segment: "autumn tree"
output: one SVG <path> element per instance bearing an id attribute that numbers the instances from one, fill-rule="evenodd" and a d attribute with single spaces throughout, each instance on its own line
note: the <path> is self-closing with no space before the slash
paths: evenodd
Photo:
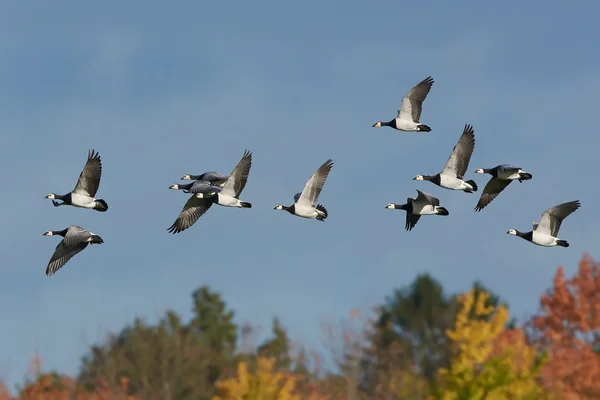
<path id="1" fill-rule="evenodd" d="M 324 395 L 315 390 L 311 390 L 302 394 L 298 393 L 298 382 L 303 378 L 288 371 L 277 371 L 277 360 L 273 357 L 259 357 L 257 359 L 257 367 L 254 373 L 249 370 L 247 363 L 243 361 L 238 364 L 237 369 L 237 375 L 231 378 L 224 379 L 216 382 L 216 386 L 218 394 L 211 400 L 333 400 L 331 396 Z"/>
<path id="2" fill-rule="evenodd" d="M 600 399 L 600 341 L 600 265 L 587 255 L 580 261 L 577 273 L 571 279 L 565 278 L 563 266 L 559 267 L 553 281 L 553 286 L 540 298 L 540 311 L 532 320 L 533 327 L 539 333 L 540 339 L 550 356 L 549 362 L 544 371 L 544 383 L 562 397 L 569 400 Z"/>
<path id="3" fill-rule="evenodd" d="M 505 327 L 510 315 L 505 304 L 496 306 L 488 305 L 490 294 L 480 289 L 473 288 L 465 294 L 458 297 L 460 308 L 452 329 L 448 329 L 446 333 L 452 344 L 451 351 L 452 355 L 450 367 L 439 369 L 439 384 L 432 397 L 447 400 L 456 400 L 465 399 L 474 400 L 543 399 L 545 395 L 544 391 L 537 383 L 543 359 L 539 359 L 536 348 L 530 347 L 521 331 L 506 331 Z"/>
<path id="4" fill-rule="evenodd" d="M 237 326 L 232 323 L 233 312 L 229 311 L 218 293 L 213 293 L 205 286 L 193 292 L 193 303 L 194 317 L 187 323 L 183 322 L 175 312 L 169 310 L 157 325 L 150 325 L 139 319 L 116 335 L 111 335 L 105 344 L 92 347 L 90 353 L 83 358 L 79 381 L 92 392 L 102 382 L 114 388 L 124 376 L 129 379 L 131 393 L 135 393 L 146 399 L 209 399 L 214 393 L 214 384 L 223 370 L 233 363 L 232 359 L 237 337 Z"/>
<path id="5" fill-rule="evenodd" d="M 444 331 L 451 326 L 456 311 L 451 298 L 445 294 L 441 284 L 426 273 L 416 277 L 410 286 L 396 290 L 380 308 L 379 314 L 369 338 L 370 345 L 363 363 L 364 374 L 361 387 L 365 390 L 371 390 L 377 386 L 377 380 L 383 376 L 394 376 L 398 368 L 405 370 L 415 368 L 429 380 L 433 382 L 437 369 L 449 364 L 449 348 Z"/>
<path id="6" fill-rule="evenodd" d="M 290 368 L 292 362 L 290 354 L 291 349 L 290 343 L 286 329 L 281 324 L 280 320 L 277 317 L 273 319 L 272 330 L 273 337 L 258 347 L 258 355 L 265 357 L 272 357 L 276 359 L 276 367 L 280 369 L 282 368 L 286 369 Z"/>

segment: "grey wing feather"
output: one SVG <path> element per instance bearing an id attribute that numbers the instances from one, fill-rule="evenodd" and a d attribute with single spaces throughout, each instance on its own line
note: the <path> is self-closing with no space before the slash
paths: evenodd
<path id="1" fill-rule="evenodd" d="M 420 219 L 420 215 L 416 215 L 409 212 L 407 212 L 406 215 L 406 219 L 405 228 L 407 231 L 411 231 Z"/>
<path id="2" fill-rule="evenodd" d="M 425 192 L 421 191 L 417 189 L 418 195 L 416 199 L 417 203 L 418 202 L 425 200 L 434 206 L 439 206 L 439 199 Z"/>
<path id="3" fill-rule="evenodd" d="M 333 163 L 332 159 L 329 159 L 321 165 L 309 179 L 306 183 L 304 188 L 299 198 L 296 202 L 300 203 L 304 203 L 314 207 L 316 203 L 324 185 L 334 163 Z"/>
<path id="4" fill-rule="evenodd" d="M 72 247 L 80 243 L 84 242 L 91 237 L 91 233 L 84 229 L 79 226 L 73 225 L 69 227 L 67 232 L 64 237 L 63 241 L 67 247 Z"/>
<path id="5" fill-rule="evenodd" d="M 101 159 L 98 152 L 92 150 L 88 152 L 88 159 L 79 177 L 73 192 L 91 197 L 95 197 L 99 187 L 102 173 L 102 166 Z"/>
<path id="6" fill-rule="evenodd" d="M 403 97 L 402 104 L 398 112 L 397 118 L 410 120 L 411 118 L 414 123 L 419 123 L 422 109 L 422 104 L 429 92 L 434 82 L 431 76 L 425 79 L 416 85 Z"/>
<path id="7" fill-rule="evenodd" d="M 301 192 L 299 192 L 295 194 L 294 197 L 294 201 L 295 203 L 298 202 L 299 199 L 301 195 Z"/>
<path id="8" fill-rule="evenodd" d="M 227 179 L 223 186 L 223 192 L 233 197 L 238 198 L 241 193 L 245 187 L 249 174 L 251 168 L 252 160 L 252 153 L 246 150 L 243 155 L 243 156 L 231 173 Z"/>
<path id="9" fill-rule="evenodd" d="M 563 220 L 578 209 L 580 205 L 579 199 L 571 202 L 563 203 L 548 209 L 542 213 L 542 215 L 538 224 L 537 231 L 548 233 L 553 237 L 557 237 L 561 225 Z"/>
<path id="10" fill-rule="evenodd" d="M 210 171 L 203 174 L 203 181 L 207 181 L 213 183 L 223 183 L 227 180 L 228 176 L 226 176 L 214 171 Z"/>
<path id="11" fill-rule="evenodd" d="M 495 199 L 512 181 L 510 180 L 501 180 L 493 176 L 487 183 L 477 204 L 475 210 L 480 211 Z"/>
<path id="12" fill-rule="evenodd" d="M 212 198 L 197 198 L 196 195 L 192 195 L 187 201 L 176 220 L 167 230 L 173 234 L 181 232 L 191 227 L 212 205 L 214 201 Z"/>
<path id="13" fill-rule="evenodd" d="M 469 164 L 474 148 L 475 140 L 473 127 L 467 123 L 460 138 L 454 147 L 443 170 L 443 174 L 457 177 L 462 180 Z"/>
<path id="14" fill-rule="evenodd" d="M 209 181 L 196 181 L 192 186 L 189 191 L 189 193 L 198 194 L 198 193 L 209 194 L 214 193 L 218 193 L 222 191 L 222 189 L 220 186 L 216 186 L 212 185 Z"/>
<path id="15" fill-rule="evenodd" d="M 62 267 L 74 256 L 80 252 L 87 247 L 88 243 L 86 242 L 79 242 L 72 246 L 65 245 L 65 240 L 63 239 L 57 246 L 47 266 L 46 271 L 46 275 L 49 276 L 53 275 L 55 273 Z"/>
<path id="16" fill-rule="evenodd" d="M 503 164 L 498 166 L 497 165 L 497 169 L 500 171 L 507 172 L 516 172 L 522 168 L 513 165 L 507 164 Z"/>

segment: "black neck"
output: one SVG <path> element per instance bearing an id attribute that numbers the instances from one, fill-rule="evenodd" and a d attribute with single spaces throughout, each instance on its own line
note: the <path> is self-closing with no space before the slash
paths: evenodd
<path id="1" fill-rule="evenodd" d="M 188 190 L 192 187 L 193 183 L 189 183 L 189 184 L 182 185 L 178 185 L 178 187 L 179 189 Z"/>
<path id="2" fill-rule="evenodd" d="M 424 180 L 430 181 L 438 185 L 442 184 L 441 183 L 441 178 L 440 174 L 437 174 L 433 176 L 425 175 L 423 177 Z"/>
<path id="3" fill-rule="evenodd" d="M 532 241 L 533 231 L 525 232 L 521 232 L 517 230 L 515 230 L 517 235 L 518 236 L 526 240 L 531 241 Z"/>
<path id="4" fill-rule="evenodd" d="M 204 174 L 200 174 L 202 175 L 190 175 L 190 179 L 193 180 L 201 180 L 204 176 Z"/>
<path id="5" fill-rule="evenodd" d="M 295 212 L 295 205 L 290 205 L 292 206 L 282 206 L 282 210 L 288 211 L 289 213 L 294 214 Z"/>
<path id="6" fill-rule="evenodd" d="M 493 168 L 489 169 L 483 168 L 484 173 L 491 174 L 489 175 L 496 176 L 497 174 L 497 168 Z"/>
<path id="7" fill-rule="evenodd" d="M 68 230 L 68 228 L 66 228 L 66 229 L 58 231 L 51 231 L 53 235 L 65 236 Z"/>
<path id="8" fill-rule="evenodd" d="M 408 204 L 401 204 L 403 205 L 394 204 L 394 209 L 405 210 L 409 211 L 409 209 L 410 205 Z"/>
<path id="9" fill-rule="evenodd" d="M 394 119 L 388 122 L 382 122 L 381 125 L 383 126 L 387 126 L 395 128 L 397 127 L 396 123 L 396 119 L 394 117 Z"/>

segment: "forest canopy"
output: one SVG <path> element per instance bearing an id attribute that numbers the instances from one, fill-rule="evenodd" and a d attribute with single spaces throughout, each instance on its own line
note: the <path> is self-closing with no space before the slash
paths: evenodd
<path id="1" fill-rule="evenodd" d="M 540 295 L 539 310 L 528 320 L 519 323 L 511 317 L 509 305 L 479 282 L 473 282 L 470 290 L 464 293 L 446 293 L 441 283 L 428 274 L 418 275 L 410 285 L 396 289 L 369 313 L 351 310 L 347 322 L 328 328 L 329 355 L 320 355 L 311 349 L 294 347 L 282 319 L 273 318 L 270 339 L 256 345 L 253 340 L 254 329 L 248 325 L 238 326 L 234 321 L 234 315 L 221 294 L 204 285 L 191 294 L 193 317 L 185 322 L 175 311 L 167 311 L 155 325 L 138 318 L 103 342 L 92 346 L 82 357 L 78 376 L 68 376 L 58 371 L 45 371 L 40 357 L 35 355 L 23 383 L 14 389 L 0 383 L 0 400 L 25 399 L 65 400 L 136 399 L 227 400 L 439 399 L 449 400 L 470 399 L 600 399 L 600 264 L 586 255 L 581 259 L 577 273 L 568 278 L 560 266 L 548 290 Z M 332 357 L 337 365 L 336 371 L 323 369 L 322 357 Z"/>

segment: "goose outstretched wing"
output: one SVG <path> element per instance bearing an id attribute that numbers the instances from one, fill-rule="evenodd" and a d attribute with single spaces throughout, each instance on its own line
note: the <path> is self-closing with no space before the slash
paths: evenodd
<path id="1" fill-rule="evenodd" d="M 398 110 L 397 118 L 405 120 L 411 120 L 415 123 L 419 123 L 422 110 L 422 104 L 429 92 L 434 82 L 431 76 L 425 79 L 413 87 L 403 98 L 401 106 Z"/>
<path id="2" fill-rule="evenodd" d="M 296 203 L 311 207 L 314 207 L 316 203 L 327 178 L 332 168 L 333 164 L 332 159 L 328 159 L 325 163 L 323 163 L 309 179 L 306 183 L 304 188 L 297 200 Z"/>
<path id="3" fill-rule="evenodd" d="M 88 159 L 78 179 L 78 181 L 73 191 L 75 193 L 91 197 L 95 197 L 99 187 L 102 173 L 102 166 L 101 159 L 98 152 L 96 152 L 92 149 L 91 151 L 88 151 Z"/>

